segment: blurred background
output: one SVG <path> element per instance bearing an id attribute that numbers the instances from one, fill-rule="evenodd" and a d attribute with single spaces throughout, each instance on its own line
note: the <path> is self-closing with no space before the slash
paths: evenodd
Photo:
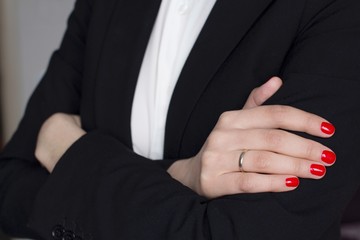
<path id="1" fill-rule="evenodd" d="M 75 0 L 0 0 L 0 146 L 7 142 L 16 128 L 22 115 L 29 96 L 33 90 L 47 66 L 52 51 L 58 47 L 65 29 L 67 18 L 73 7 Z M 342 231 L 343 233 L 343 240 L 360 240 L 360 193 L 352 203 L 345 217 Z M 3 235 L 0 229 L 0 240 L 9 240 L 9 238 Z"/>
<path id="2" fill-rule="evenodd" d="M 27 100 L 39 79 L 46 68 L 51 53 L 59 44 L 66 25 L 67 18 L 73 7 L 75 0 L 0 0 L 0 74 L 1 88 L 0 86 L 2 117 L 2 141 L 6 142 L 12 134 L 17 125 L 22 114 Z"/>

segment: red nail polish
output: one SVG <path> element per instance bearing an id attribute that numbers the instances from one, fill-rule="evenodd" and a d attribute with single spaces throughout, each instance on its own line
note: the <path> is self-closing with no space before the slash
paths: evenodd
<path id="1" fill-rule="evenodd" d="M 323 122 L 321 125 L 321 131 L 326 134 L 331 135 L 335 132 L 335 127 L 331 124 L 327 122 Z"/>
<path id="2" fill-rule="evenodd" d="M 317 164 L 313 164 L 310 166 L 310 170 L 311 174 L 315 175 L 316 176 L 324 176 L 326 172 L 326 168 L 322 165 Z"/>
<path id="3" fill-rule="evenodd" d="M 336 160 L 336 154 L 334 152 L 326 150 L 325 149 L 322 153 L 321 157 L 322 161 L 328 164 L 333 164 Z"/>
<path id="4" fill-rule="evenodd" d="M 297 187 L 299 184 L 299 179 L 295 177 L 291 177 L 293 178 L 287 178 L 286 181 L 286 186 L 289 187 Z"/>

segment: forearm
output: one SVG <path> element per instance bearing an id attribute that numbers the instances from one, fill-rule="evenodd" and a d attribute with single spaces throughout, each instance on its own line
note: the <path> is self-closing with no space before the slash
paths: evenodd
<path id="1" fill-rule="evenodd" d="M 314 193 L 314 182 L 308 183 L 296 193 L 280 194 L 265 193 L 261 194 L 248 194 L 229 196 L 209 201 L 201 197 L 175 180 L 154 162 L 137 155 L 113 138 L 98 132 L 92 132 L 83 136 L 67 151 L 58 164 L 38 196 L 30 223 L 31 228 L 35 229 L 45 238 L 50 235 L 53 228 L 56 224 L 61 224 L 65 227 L 74 220 L 83 231 L 75 233 L 90 236 L 101 239 L 110 239 L 114 236 L 124 239 L 186 239 L 217 239 L 246 237 L 256 239 L 260 239 L 268 235 L 275 236 L 279 239 L 286 239 L 290 236 L 294 239 L 315 239 L 313 231 L 317 234 L 323 233 L 335 218 L 326 216 L 339 214 L 339 209 L 333 209 L 334 201 L 326 203 L 313 200 L 339 194 L 332 190 L 326 196 L 321 192 Z M 309 206 L 317 207 L 321 202 L 322 208 L 307 212 Z M 321 224 L 315 223 L 318 218 L 323 219 Z M 257 227 L 261 227 L 265 231 L 254 231 Z M 312 192 L 312 198 L 308 198 L 307 191 Z M 254 214 L 259 214 L 260 218 L 253 218 Z M 319 188 L 328 184 L 318 184 Z M 341 200 L 337 203 L 341 205 L 345 202 Z M 304 202 L 300 205 L 292 205 L 296 203 Z M 303 213 L 299 215 L 295 209 Z M 284 227 L 287 231 L 281 231 Z"/>
<path id="2" fill-rule="evenodd" d="M 185 213 L 191 211 L 195 208 L 195 216 L 199 207 L 204 208 L 201 204 L 202 198 L 170 177 L 166 172 L 154 162 L 136 155 L 115 139 L 100 133 L 93 132 L 85 135 L 68 150 L 56 166 L 47 183 L 38 196 L 32 219 L 30 223 L 32 228 L 37 229 L 45 237 L 50 235 L 52 227 L 63 222 L 62 216 L 66 215 L 67 221 L 76 221 L 81 227 L 84 234 L 91 234 L 94 238 L 104 239 L 108 233 L 110 238 L 115 235 L 123 239 L 150 234 L 155 239 L 164 238 L 166 226 L 178 228 L 178 223 L 170 220 L 175 215 L 183 215 L 185 222 L 189 223 Z M 62 204 L 56 207 L 58 199 L 62 199 Z M 202 218 L 192 218 L 191 219 L 202 222 Z M 138 222 L 141 214 L 144 221 Z M 140 227 L 142 231 L 138 231 Z"/>

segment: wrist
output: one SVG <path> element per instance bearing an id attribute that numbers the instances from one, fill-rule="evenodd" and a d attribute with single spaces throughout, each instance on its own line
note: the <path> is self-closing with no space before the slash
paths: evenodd
<path id="1" fill-rule="evenodd" d="M 48 118 L 44 123 L 41 128 L 39 132 L 37 143 L 35 151 L 35 155 L 40 163 L 51 173 L 57 163 L 67 150 L 80 138 L 85 134 L 85 131 L 81 128 L 77 122 L 76 116 L 59 113 L 57 113 Z"/>
<path id="2" fill-rule="evenodd" d="M 186 186 L 192 189 L 193 191 L 198 192 L 196 186 L 198 185 L 196 181 L 197 178 L 195 176 L 196 168 L 194 162 L 194 158 L 188 158 L 190 159 L 185 159 L 179 160 L 175 162 L 169 167 L 167 171 L 171 176 L 173 178 L 181 183 Z"/>

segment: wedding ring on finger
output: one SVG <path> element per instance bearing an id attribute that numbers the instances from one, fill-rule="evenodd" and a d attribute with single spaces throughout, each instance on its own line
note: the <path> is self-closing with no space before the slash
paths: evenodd
<path id="1" fill-rule="evenodd" d="M 244 172 L 243 166 L 245 154 L 246 154 L 247 150 L 243 150 L 240 155 L 239 158 L 239 170 L 240 172 Z"/>

